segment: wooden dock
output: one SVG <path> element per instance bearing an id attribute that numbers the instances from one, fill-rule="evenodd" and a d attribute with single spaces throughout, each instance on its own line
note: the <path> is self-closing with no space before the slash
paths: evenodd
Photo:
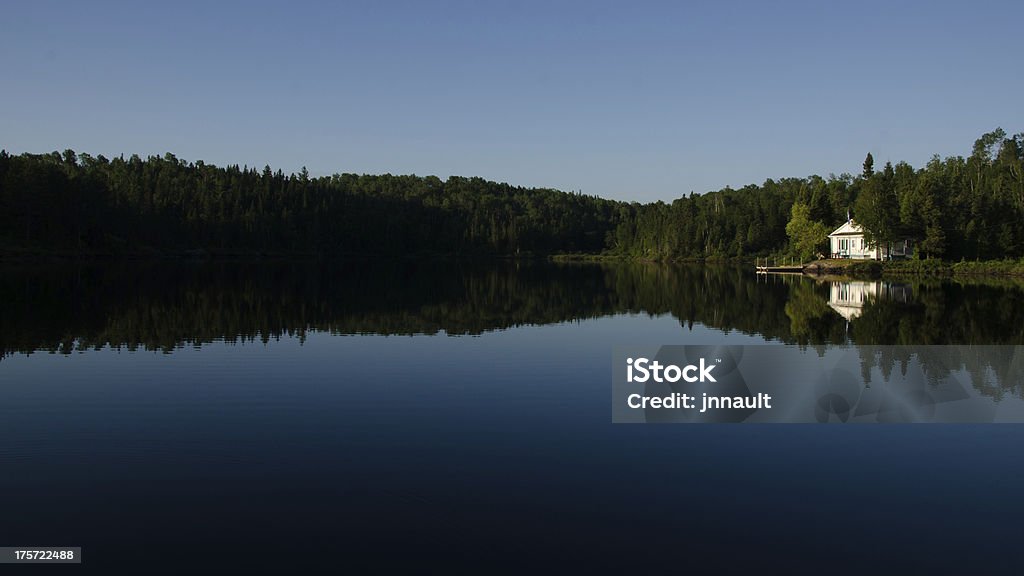
<path id="1" fill-rule="evenodd" d="M 791 259 L 783 259 L 781 262 L 777 259 L 770 261 L 767 257 L 762 265 L 759 258 L 755 260 L 755 271 L 759 274 L 766 274 L 770 273 L 779 274 L 802 274 L 804 269 L 804 263 L 797 263 Z"/>

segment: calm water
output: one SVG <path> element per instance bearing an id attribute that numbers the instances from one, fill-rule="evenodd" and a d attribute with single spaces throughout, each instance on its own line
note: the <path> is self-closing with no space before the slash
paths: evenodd
<path id="1" fill-rule="evenodd" d="M 318 264 L 110 264 L 0 267 L 0 494 L 0 545 L 81 545 L 88 568 L 101 574 L 118 567 L 140 573 L 214 570 L 281 571 L 327 567 L 355 572 L 455 568 L 484 572 L 606 569 L 680 572 L 706 566 L 755 575 L 783 565 L 788 573 L 1020 573 L 1014 555 L 1024 514 L 1024 429 L 1016 426 L 899 426 L 611 425 L 609 400 L 611 352 L 615 345 L 733 343 L 1024 344 L 1024 290 L 1010 283 L 980 284 L 815 282 L 799 278 L 756 278 L 748 269 L 649 265 L 399 264 L 335 263 Z M 1021 382 L 1003 382 L 994 394 L 1020 395 Z"/>

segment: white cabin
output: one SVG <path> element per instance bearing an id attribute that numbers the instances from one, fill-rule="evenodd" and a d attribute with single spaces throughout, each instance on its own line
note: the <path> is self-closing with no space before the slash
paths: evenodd
<path id="1" fill-rule="evenodd" d="M 884 246 L 877 246 L 868 242 L 861 226 L 851 219 L 846 222 L 829 235 L 830 251 L 830 258 L 887 260 L 895 258 L 905 258 L 911 255 L 912 251 L 911 241 L 906 239 L 888 243 Z"/>

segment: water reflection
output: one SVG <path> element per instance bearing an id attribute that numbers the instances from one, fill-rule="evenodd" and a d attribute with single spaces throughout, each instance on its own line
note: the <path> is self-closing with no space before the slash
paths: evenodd
<path id="1" fill-rule="evenodd" d="M 698 324 L 729 334 L 738 333 L 791 344 L 1024 344 L 1024 290 L 1016 283 L 909 282 L 905 283 L 820 281 L 798 276 L 760 279 L 745 267 L 685 265 L 671 266 L 644 263 L 560 264 L 537 262 L 363 262 L 203 262 L 129 262 L 39 266 L 9 265 L 0 268 L 0 356 L 39 350 L 69 352 L 108 346 L 170 351 L 178 347 L 216 341 L 267 340 L 289 334 L 302 338 L 309 329 L 340 334 L 427 334 L 472 335 L 524 325 L 540 325 L 627 313 L 672 314 L 685 332 Z"/>
<path id="2" fill-rule="evenodd" d="M 966 375 L 975 388 L 985 396 L 999 399 L 1008 394 L 1021 397 L 1024 392 L 1017 376 L 1022 373 L 1022 357 L 1018 346 L 954 346 L 950 344 L 1020 344 L 1021 331 L 1007 322 L 1007 316 L 1020 314 L 1008 307 L 1020 301 L 1020 290 L 1005 282 L 972 284 L 925 282 L 915 284 L 880 281 L 862 281 L 830 279 L 820 282 L 828 287 L 828 308 L 847 322 L 847 342 L 859 345 L 861 389 L 868 389 L 875 370 L 887 387 L 913 387 L 922 401 L 932 402 L 938 385 L 958 373 Z M 796 301 L 805 296 L 805 287 L 794 287 L 792 294 Z M 818 313 L 822 308 L 805 304 L 801 309 Z M 946 344 L 950 346 L 922 346 L 926 344 Z M 921 297 L 915 298 L 915 288 Z"/>
<path id="3" fill-rule="evenodd" d="M 912 291 L 910 285 L 878 281 L 830 281 L 830 291 L 828 305 L 847 321 L 860 317 L 865 307 L 872 303 L 882 300 L 899 303 L 911 303 Z"/>
<path id="4" fill-rule="evenodd" d="M 909 383 L 919 388 L 923 398 L 930 400 L 939 384 L 959 381 L 958 375 L 964 376 L 982 395 L 999 400 L 1006 396 L 1024 398 L 1024 384 L 1020 377 L 1024 372 L 1024 349 L 1019 346 L 960 346 L 865 346 L 858 349 L 862 382 L 870 382 L 872 371 L 878 371 L 886 385 L 898 384 L 905 385 Z"/>

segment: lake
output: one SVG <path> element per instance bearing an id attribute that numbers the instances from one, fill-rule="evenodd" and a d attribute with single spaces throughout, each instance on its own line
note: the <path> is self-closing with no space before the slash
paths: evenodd
<path id="1" fill-rule="evenodd" d="M 699 567 L 756 575 L 780 566 L 788 573 L 1016 573 L 1017 523 L 1024 513 L 1023 427 L 1011 425 L 612 425 L 609 391 L 613 347 L 623 345 L 706 344 L 1024 344 L 1024 288 L 1011 281 L 882 283 L 755 275 L 748 267 L 639 264 L 562 264 L 531 262 L 156 262 L 4 264 L 0 271 L 0 487 L 6 496 L 0 516 L 0 545 L 83 546 L 84 567 L 97 573 L 327 570 L 353 573 L 407 571 L 691 571 Z M 1020 398 L 1022 382 L 1001 381 L 991 396 Z"/>

